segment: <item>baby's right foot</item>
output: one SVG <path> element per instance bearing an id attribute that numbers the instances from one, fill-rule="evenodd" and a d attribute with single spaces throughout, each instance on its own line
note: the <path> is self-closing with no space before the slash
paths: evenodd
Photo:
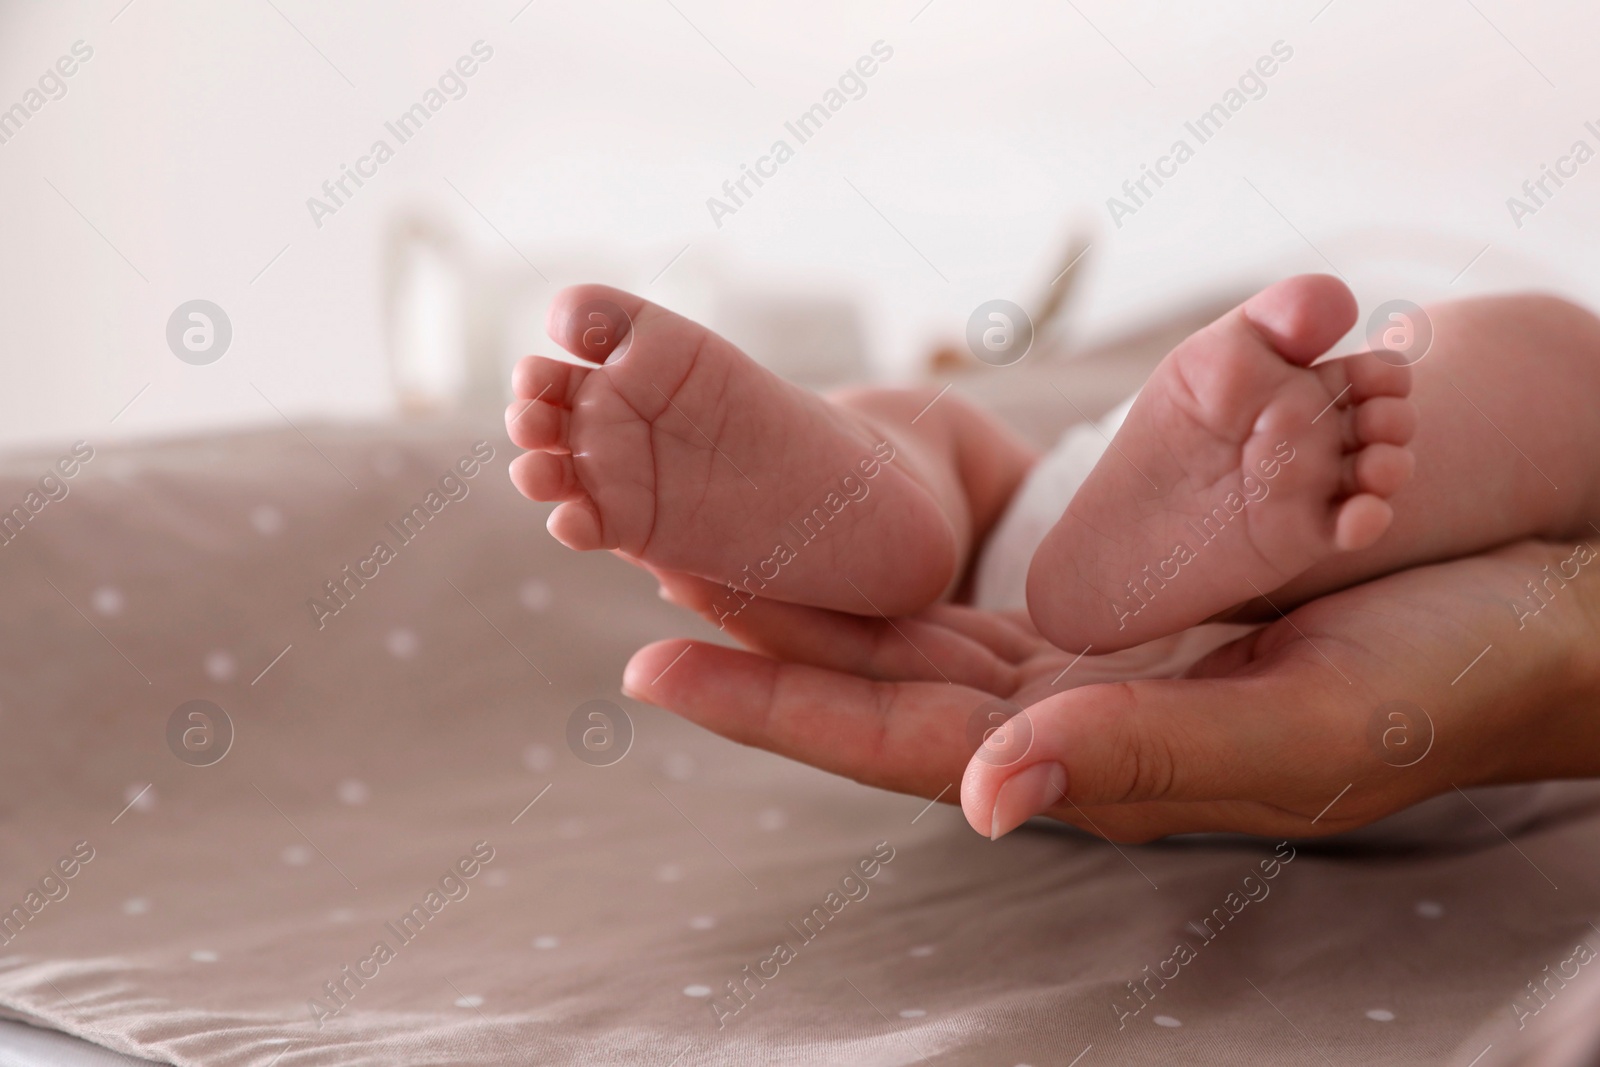
<path id="1" fill-rule="evenodd" d="M 1029 609 L 1042 634 L 1063 649 L 1109 652 L 1179 631 L 1279 587 L 1333 553 L 1367 548 L 1383 534 L 1394 516 L 1387 500 L 1408 479 L 1414 462 L 1407 446 L 1416 426 L 1409 371 L 1369 352 L 1312 366 L 1356 321 L 1356 301 L 1342 282 L 1327 276 L 1301 276 L 1274 285 L 1180 344 L 1158 367 L 1138 397 L 1112 443 L 1033 558 L 1028 581 Z"/>
<path id="2" fill-rule="evenodd" d="M 512 481 L 531 500 L 560 501 L 547 526 L 560 542 L 577 550 L 614 549 L 655 566 L 730 584 L 729 613 L 754 595 L 862 614 L 904 615 L 935 601 L 949 584 L 957 566 L 956 533 L 913 467 L 914 460 L 859 416 L 775 376 L 705 328 L 630 294 L 600 286 L 580 286 L 558 294 L 548 315 L 549 332 L 565 348 L 596 367 L 528 356 L 517 366 L 507 424 L 513 442 L 530 451 L 512 462 Z"/>

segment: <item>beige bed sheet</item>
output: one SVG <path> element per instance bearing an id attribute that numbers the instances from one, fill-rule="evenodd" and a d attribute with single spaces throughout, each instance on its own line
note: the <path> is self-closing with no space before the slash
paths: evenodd
<path id="1" fill-rule="evenodd" d="M 1484 1044 L 1507 1050 L 1517 994 L 1596 931 L 1600 810 L 1590 788 L 1564 787 L 1544 817 L 1515 840 L 1479 850 L 1293 852 L 1264 895 L 1204 937 L 1196 928 L 1274 854 L 1275 842 L 1191 842 L 1120 848 L 1071 833 L 1031 829 L 991 844 L 970 832 L 955 809 L 876 791 L 727 742 L 617 694 L 618 673 L 630 650 L 658 636 L 710 631 L 657 601 L 646 577 L 609 556 L 566 553 L 505 481 L 509 449 L 497 429 L 444 424 L 258 433 L 96 453 L 0 552 L 0 776 L 1 908 L 43 902 L 0 948 L 0 1005 L 5 1013 L 132 1054 L 179 1065 L 670 1064 L 1468 1063 Z M 307 600 L 370 551 L 482 439 L 495 456 L 320 629 Z M 565 741 L 573 709 L 594 698 L 624 706 L 636 731 L 630 752 L 608 768 L 581 763 Z M 210 767 L 180 762 L 166 741 L 172 712 L 191 699 L 220 704 L 236 728 L 231 750 Z M 23 500 L 58 454 L 8 460 L 0 471 L 0 508 Z M 1136 1015 L 1127 984 L 1164 965 L 1181 941 L 1195 953 Z M 407 942 L 394 928 L 418 904 L 428 919 Z M 748 982 L 745 1006 L 728 994 L 749 968 L 772 977 Z M 1528 1023 L 1557 1030 L 1555 1007 Z M 345 982 L 338 1013 L 324 983 Z"/>

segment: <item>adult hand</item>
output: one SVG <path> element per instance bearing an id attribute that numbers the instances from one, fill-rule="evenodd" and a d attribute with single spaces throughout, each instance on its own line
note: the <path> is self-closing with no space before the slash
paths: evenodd
<path id="1" fill-rule="evenodd" d="M 624 690 L 724 735 L 875 786 L 952 802 L 955 782 L 967 818 L 979 832 L 997 838 L 1038 813 L 1052 816 L 1114 840 L 1141 841 L 1180 832 L 1233 831 L 1272 836 L 1309 836 L 1348 831 L 1454 787 L 1600 774 L 1600 559 L 1592 549 L 1529 542 L 1486 555 L 1407 571 L 1327 596 L 1206 656 L 1181 678 L 1088 685 L 1068 690 L 1072 657 L 1049 646 L 1020 618 L 943 604 L 905 620 L 875 619 L 754 600 L 728 624 L 729 633 L 759 654 L 700 642 L 662 641 L 636 652 L 625 673 Z M 718 587 L 685 576 L 657 574 L 669 599 L 707 614 Z M 979 748 L 970 730 L 999 699 L 1024 707 Z"/>

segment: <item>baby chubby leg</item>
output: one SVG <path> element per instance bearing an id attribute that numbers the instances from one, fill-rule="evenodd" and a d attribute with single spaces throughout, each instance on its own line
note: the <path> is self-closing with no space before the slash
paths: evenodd
<path id="1" fill-rule="evenodd" d="M 1416 458 L 1416 476 L 1390 499 L 1396 516 L 1391 530 L 1368 549 L 1329 557 L 1272 595 L 1273 604 L 1284 609 L 1336 589 L 1421 563 L 1455 558 L 1525 538 L 1600 540 L 1600 464 L 1600 318 L 1569 302 L 1546 295 L 1520 294 L 1447 303 L 1426 309 L 1434 336 L 1431 348 L 1414 366 L 1412 399 L 1420 412 L 1417 433 L 1410 447 Z M 1274 609 L 1258 602 L 1251 617 L 1277 617 Z"/>

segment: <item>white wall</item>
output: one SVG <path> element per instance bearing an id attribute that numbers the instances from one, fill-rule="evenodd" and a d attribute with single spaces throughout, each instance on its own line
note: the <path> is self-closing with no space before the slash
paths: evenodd
<path id="1" fill-rule="evenodd" d="M 711 278 L 852 294 L 863 301 L 876 358 L 885 369 L 904 368 L 932 336 L 958 332 L 973 306 L 994 296 L 1029 296 L 1075 214 L 1100 229 L 1086 292 L 1089 325 L 1110 326 L 1229 279 L 1336 264 L 1369 307 L 1388 299 L 1536 283 L 1599 302 L 1600 160 L 1588 165 L 1518 229 L 1505 200 L 1581 137 L 1600 150 L 1600 76 L 1593 55 L 1600 15 L 1579 0 L 1532 5 L 1506 0 L 1172 2 L 908 0 L 777 5 L 711 0 L 543 0 L 478 3 L 144 0 L 46 5 L 12 0 L 0 7 L 0 108 L 12 106 L 79 39 L 94 55 L 0 152 L 0 440 L 44 443 L 277 421 L 268 399 L 295 420 L 383 413 L 393 401 L 380 318 L 380 236 L 398 204 L 434 203 L 542 297 L 552 291 L 450 187 L 451 182 L 556 285 L 598 275 L 647 281 L 687 243 L 689 252 L 649 290 L 692 304 Z M 720 230 L 705 203 L 880 38 L 895 54 L 848 105 Z M 315 227 L 305 203 L 480 38 L 495 54 L 446 107 L 334 216 Z M 1114 229 L 1104 203 L 1280 39 L 1294 55 L 1148 205 Z M 234 321 L 233 349 L 212 366 L 187 366 L 167 351 L 163 329 L 174 306 L 197 296 L 217 301 Z"/>

